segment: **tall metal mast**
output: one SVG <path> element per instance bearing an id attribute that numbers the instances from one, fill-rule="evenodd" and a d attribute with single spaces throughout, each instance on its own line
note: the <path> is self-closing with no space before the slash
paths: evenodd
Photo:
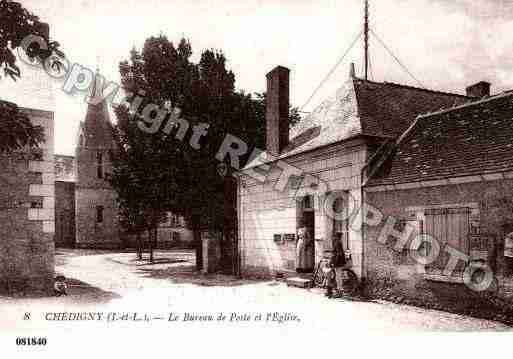
<path id="1" fill-rule="evenodd" d="M 364 36 L 365 58 L 365 80 L 368 80 L 369 62 L 369 4 L 368 0 L 365 0 L 364 29 Z"/>

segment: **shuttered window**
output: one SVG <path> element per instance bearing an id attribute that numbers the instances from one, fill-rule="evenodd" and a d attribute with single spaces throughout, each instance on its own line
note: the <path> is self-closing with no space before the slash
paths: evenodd
<path id="1" fill-rule="evenodd" d="M 434 237 L 440 244 L 440 254 L 435 262 L 430 265 L 427 269 L 438 272 L 443 271 L 447 264 L 450 256 L 443 248 L 447 245 L 458 250 L 462 253 L 469 255 L 469 241 L 470 219 L 471 208 L 438 208 L 436 209 L 429 209 L 425 210 L 425 223 L 424 233 Z M 455 271 L 460 272 L 465 269 L 465 263 L 459 261 Z"/>

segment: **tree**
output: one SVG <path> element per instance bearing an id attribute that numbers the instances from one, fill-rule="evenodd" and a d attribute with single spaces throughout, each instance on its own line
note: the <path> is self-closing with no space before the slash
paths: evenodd
<path id="1" fill-rule="evenodd" d="M 4 101 L 0 101 L 0 154 L 15 150 L 23 149 L 26 146 L 35 147 L 44 140 L 44 129 L 40 126 L 34 126 L 28 117 L 22 114 L 20 110 L 16 104 Z"/>
<path id="2" fill-rule="evenodd" d="M 160 161 L 158 146 L 153 144 L 153 140 L 159 140 L 149 136 L 138 128 L 137 123 L 126 107 L 120 106 L 115 111 L 118 121 L 114 132 L 114 136 L 117 146 L 116 150 L 112 155 L 113 172 L 108 177 L 109 182 L 117 192 L 118 196 L 119 212 L 121 225 L 130 233 L 135 233 L 136 237 L 138 258 L 142 259 L 143 244 L 142 239 L 142 232 L 147 231 L 151 263 L 154 259 L 153 251 L 157 236 L 158 225 L 166 218 L 166 210 L 167 206 L 163 199 L 166 193 L 161 187 L 161 183 L 170 183 L 172 179 L 168 178 L 165 173 L 161 172 L 159 166 Z"/>
<path id="3" fill-rule="evenodd" d="M 21 49 L 31 59 L 36 58 L 43 63 L 50 58 L 50 66 L 61 66 L 59 58 L 63 56 L 56 41 L 50 41 L 48 24 L 40 21 L 38 17 L 30 12 L 17 2 L 6 0 L 0 0 L 0 67 L 4 75 L 16 81 L 21 75 L 14 52 Z M 36 146 L 44 140 L 43 128 L 39 126 L 34 126 L 26 116 L 22 114 L 16 104 L 0 101 L 0 153 L 18 149 L 26 145 Z M 23 48 L 23 41 L 28 35 L 41 36 L 47 45 L 46 49 L 33 42 L 27 47 Z"/>
<path id="4" fill-rule="evenodd" d="M 225 178 L 218 173 L 219 164 L 216 155 L 227 134 L 239 137 L 251 147 L 265 148 L 265 95 L 255 97 L 235 90 L 235 75 L 227 69 L 225 56 L 221 51 L 209 50 L 203 51 L 197 63 L 191 61 L 192 47 L 184 38 L 175 46 L 165 35 L 147 38 L 141 52 L 132 49 L 129 60 L 120 63 L 121 81 L 126 91 L 131 94 L 145 93 L 137 109 L 136 95 L 128 99 L 129 104 L 121 106 L 116 110 L 118 121 L 116 129 L 120 134 L 119 147 L 128 154 L 119 157 L 120 161 L 114 161 L 114 176 L 125 179 L 113 182 L 114 189 L 118 189 L 121 205 L 130 207 L 126 212 L 145 216 L 154 215 L 155 219 L 143 220 L 151 228 L 157 229 L 157 218 L 166 210 L 183 216 L 194 232 L 197 243 L 197 260 L 201 258 L 200 231 L 205 230 L 216 232 L 222 231 L 225 222 L 224 203 Z M 161 108 L 180 109 L 182 118 L 189 124 L 181 134 L 182 127 L 171 125 L 169 115 L 159 128 L 153 128 L 150 134 L 140 130 L 140 126 L 150 125 L 142 116 L 145 106 L 154 103 Z M 209 127 L 207 134 L 200 138 L 199 143 L 191 145 L 195 126 Z M 137 202 L 130 199 L 136 191 L 147 208 L 141 211 Z M 120 186 L 137 187 L 132 190 L 121 189 Z"/>

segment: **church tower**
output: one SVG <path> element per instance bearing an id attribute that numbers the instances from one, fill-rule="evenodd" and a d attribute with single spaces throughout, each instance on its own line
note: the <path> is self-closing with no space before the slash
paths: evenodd
<path id="1" fill-rule="evenodd" d="M 75 160 L 76 166 L 76 244 L 77 248 L 119 248 L 121 244 L 119 233 L 118 214 L 115 192 L 106 180 L 106 175 L 111 171 L 110 154 L 115 148 L 112 130 L 107 104 L 102 95 L 102 87 L 98 80 L 100 75 L 97 71 L 88 102 L 88 106 L 85 120 L 80 123 L 78 134 Z"/>

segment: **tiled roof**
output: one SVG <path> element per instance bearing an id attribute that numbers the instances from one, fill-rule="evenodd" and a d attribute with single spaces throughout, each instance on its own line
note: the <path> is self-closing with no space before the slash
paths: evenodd
<path id="1" fill-rule="evenodd" d="M 363 133 L 367 135 L 391 137 L 398 137 L 408 128 L 418 115 L 439 110 L 443 108 L 450 108 L 466 102 L 470 99 L 465 96 L 434 91 L 407 86 L 391 83 L 382 83 L 360 80 L 355 80 L 355 86 L 358 103 L 359 114 Z"/>
<path id="2" fill-rule="evenodd" d="M 299 121 L 290 131 L 290 144 L 278 158 L 283 158 L 362 135 L 385 137 L 397 137 L 408 128 L 418 115 L 443 108 L 449 108 L 466 102 L 470 99 L 465 96 L 445 93 L 389 83 L 379 83 L 355 78 L 351 78 L 332 96 L 323 101 L 313 112 Z M 265 154 L 245 167 L 249 168 L 261 164 Z"/>
<path id="3" fill-rule="evenodd" d="M 85 119 L 80 125 L 80 131 L 84 137 L 84 147 L 101 148 L 113 148 L 113 138 L 112 125 L 109 114 L 108 107 L 106 100 L 100 96 L 102 94 L 98 93 L 96 84 L 97 82 L 95 77 L 95 86 L 93 86 L 90 92 L 89 102 Z"/>
<path id="4" fill-rule="evenodd" d="M 85 120 L 81 125 L 85 141 L 84 146 L 96 148 L 112 148 L 113 139 L 112 134 L 112 122 L 111 124 L 106 102 L 95 105 L 89 104 L 88 107 Z"/>
<path id="5" fill-rule="evenodd" d="M 432 114 L 419 117 L 416 122 L 400 141 L 392 154 L 382 165 L 373 177 L 368 182 L 369 186 L 407 183 L 510 171 L 513 171 L 513 93 L 506 93 L 469 104 Z"/>

